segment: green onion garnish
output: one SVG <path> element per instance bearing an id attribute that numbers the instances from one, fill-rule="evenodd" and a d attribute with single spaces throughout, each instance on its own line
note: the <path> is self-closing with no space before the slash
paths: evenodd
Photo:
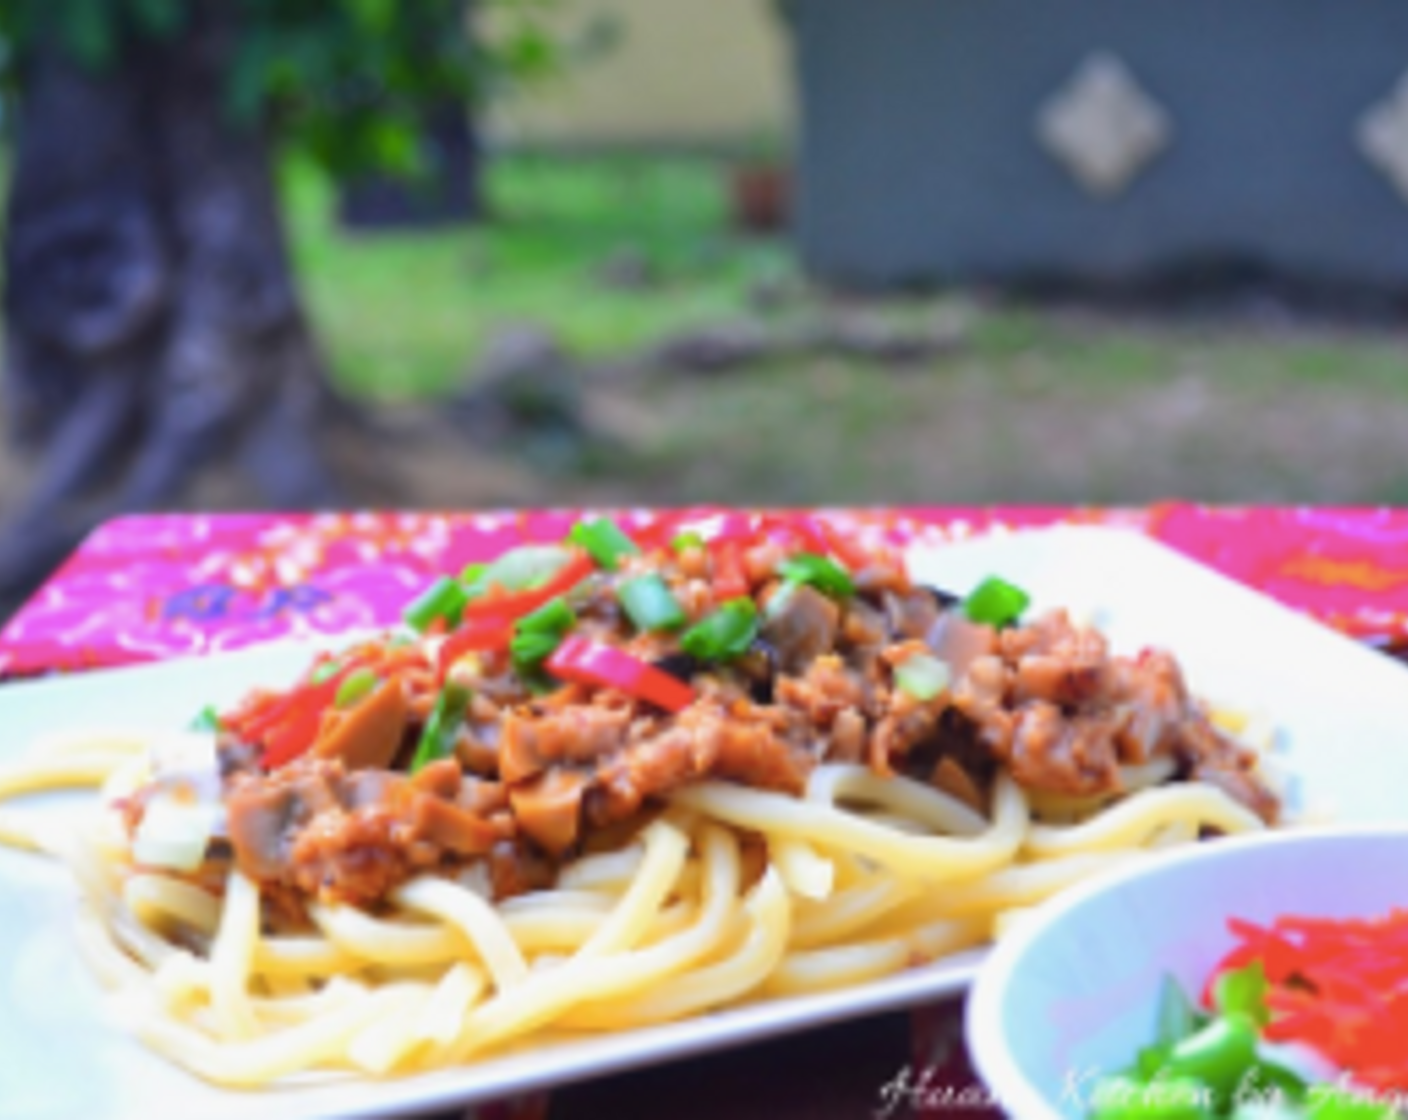
<path id="1" fill-rule="evenodd" d="M 615 571 L 623 557 L 640 553 L 638 547 L 611 519 L 604 518 L 591 522 L 580 522 L 571 529 L 568 539 L 588 552 L 598 565 L 607 570 Z"/>
<path id="2" fill-rule="evenodd" d="M 1245 1072 L 1256 1059 L 1257 1031 L 1249 1020 L 1239 1016 L 1228 1016 L 1214 1019 L 1195 1033 L 1183 1039 L 1172 1047 L 1168 1059 L 1158 1076 L 1170 1079 L 1190 1079 L 1205 1085 L 1221 1097 L 1233 1093 Z"/>
<path id="3" fill-rule="evenodd" d="M 1215 981 L 1213 992 L 1213 1002 L 1219 1012 L 1225 1015 L 1234 1014 L 1244 1015 L 1263 1028 L 1270 1021 L 1270 1012 L 1266 1002 L 1267 982 L 1262 961 L 1254 960 L 1243 967 L 1222 973 Z"/>
<path id="4" fill-rule="evenodd" d="M 217 733 L 221 730 L 221 723 L 218 712 L 212 705 L 206 705 L 189 724 L 190 730 Z"/>
<path id="5" fill-rule="evenodd" d="M 920 654 L 909 657 L 894 668 L 895 683 L 901 690 L 920 701 L 929 701 L 940 695 L 951 685 L 951 671 L 945 662 L 928 655 Z"/>
<path id="6" fill-rule="evenodd" d="M 576 623 L 576 615 L 562 598 L 555 598 L 519 620 L 516 628 L 519 633 L 564 633 Z"/>
<path id="7" fill-rule="evenodd" d="M 996 576 L 987 578 L 964 599 L 963 607 L 966 617 L 972 621 L 997 627 L 1007 626 L 1017 621 L 1030 603 L 1030 596 L 1018 587 Z"/>
<path id="8" fill-rule="evenodd" d="M 671 542 L 671 549 L 676 552 L 683 552 L 687 550 L 705 548 L 707 543 L 701 534 L 692 530 L 687 530 L 676 535 Z"/>
<path id="9" fill-rule="evenodd" d="M 527 590 L 545 583 L 556 574 L 570 558 L 569 552 L 558 545 L 525 545 L 510 550 L 490 564 L 472 564 L 467 566 L 460 576 L 470 599 L 482 595 L 494 586 L 510 591 Z"/>
<path id="10" fill-rule="evenodd" d="M 810 553 L 798 553 L 782 561 L 777 568 L 778 574 L 789 582 L 812 585 L 823 593 L 836 598 L 848 598 L 855 594 L 855 586 L 849 572 L 828 557 Z"/>
<path id="11" fill-rule="evenodd" d="M 522 678 L 531 675 L 556 649 L 561 643 L 563 634 L 538 632 L 515 635 L 510 642 L 510 653 L 515 670 Z"/>
<path id="12" fill-rule="evenodd" d="M 1195 1032 L 1207 1021 L 1201 1019 L 1196 1005 L 1191 1001 L 1180 983 L 1173 976 L 1165 975 L 1158 1008 L 1158 1043 L 1168 1049 Z"/>
<path id="13" fill-rule="evenodd" d="M 566 634 L 576 624 L 576 615 L 560 597 L 550 601 L 520 620 L 510 641 L 510 654 L 515 671 L 524 678 L 531 677 L 541 669 L 541 665 L 556 649 Z"/>
<path id="14" fill-rule="evenodd" d="M 1166 977 L 1158 1006 L 1158 1040 L 1139 1049 L 1134 1065 L 1118 1073 L 1100 1078 L 1089 1085 L 1086 1100 L 1090 1120 L 1214 1120 L 1218 1117 L 1249 1120 L 1253 1115 L 1295 1120 L 1395 1120 L 1395 1109 L 1367 1096 L 1356 1096 L 1336 1084 L 1309 1084 L 1302 1075 L 1260 1048 L 1258 1020 L 1265 1009 L 1265 976 L 1260 960 L 1249 966 L 1222 974 L 1214 984 L 1215 1014 L 1205 1014 L 1172 977 Z"/>
<path id="15" fill-rule="evenodd" d="M 443 620 L 449 628 L 458 624 L 467 601 L 466 591 L 458 581 L 448 576 L 442 576 L 406 608 L 403 617 L 404 624 L 419 632 L 425 632 L 436 620 Z"/>
<path id="16" fill-rule="evenodd" d="M 770 623 L 782 617 L 796 591 L 798 585 L 790 581 L 785 581 L 773 591 L 767 600 L 764 610 L 764 621 Z"/>
<path id="17" fill-rule="evenodd" d="M 353 707 L 370 694 L 380 682 L 380 678 L 374 670 L 364 666 L 354 671 L 341 681 L 334 697 L 334 707 L 341 709 Z"/>
<path id="18" fill-rule="evenodd" d="M 740 656 L 747 651 L 756 637 L 758 626 L 756 606 L 751 598 L 742 597 L 730 600 L 684 633 L 679 644 L 683 651 L 702 661 L 724 661 Z"/>
<path id="19" fill-rule="evenodd" d="M 309 674 L 309 683 L 315 685 L 325 683 L 340 672 L 342 668 L 341 662 L 335 659 L 328 659 L 316 665 Z"/>
<path id="20" fill-rule="evenodd" d="M 470 702 L 471 694 L 470 690 L 450 679 L 442 690 L 426 723 L 411 762 L 410 772 L 414 774 L 432 762 L 453 757 L 455 739 Z"/>
<path id="21" fill-rule="evenodd" d="M 617 594 L 623 608 L 638 630 L 645 632 L 673 631 L 687 624 L 688 616 L 660 576 L 654 573 L 623 581 L 617 588 Z"/>

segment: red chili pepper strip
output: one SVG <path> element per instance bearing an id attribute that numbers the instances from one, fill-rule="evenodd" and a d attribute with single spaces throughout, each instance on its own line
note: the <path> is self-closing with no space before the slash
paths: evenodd
<path id="1" fill-rule="evenodd" d="M 424 650 L 417 645 L 386 649 L 383 657 L 367 665 L 385 678 L 405 668 L 417 668 L 427 665 L 427 659 Z"/>
<path id="2" fill-rule="evenodd" d="M 1387 918 L 1342 920 L 1300 917 L 1279 918 L 1269 929 L 1242 922 L 1228 923 L 1238 942 L 1213 975 L 1261 959 L 1268 982 L 1266 1004 L 1272 1015 L 1264 1033 L 1268 1041 L 1302 1043 L 1313 1047 L 1357 1081 L 1374 1089 L 1408 1089 L 1408 913 L 1396 911 Z"/>
<path id="3" fill-rule="evenodd" d="M 327 704 L 298 712 L 273 730 L 264 739 L 265 749 L 261 759 L 262 766 L 267 770 L 276 769 L 304 754 L 316 740 Z"/>
<path id="4" fill-rule="evenodd" d="M 292 709 L 298 698 L 309 686 L 299 686 L 285 693 L 267 695 L 252 711 L 235 713 L 224 719 L 225 723 L 246 739 L 258 739 L 263 732 L 276 725 Z"/>
<path id="5" fill-rule="evenodd" d="M 831 543 L 814 517 L 805 514 L 785 515 L 770 515 L 765 520 L 765 524 L 791 536 L 802 543 L 803 549 L 825 557 L 831 553 Z"/>
<path id="6" fill-rule="evenodd" d="M 829 545 L 831 553 L 855 574 L 878 563 L 881 558 L 868 552 L 852 539 L 848 538 L 826 522 L 818 520 L 815 523 Z"/>
<path id="7" fill-rule="evenodd" d="M 594 560 L 587 554 L 579 550 L 545 583 L 539 587 L 521 591 L 509 592 L 493 589 L 484 597 L 471 601 L 464 609 L 464 622 L 495 617 L 506 624 L 524 616 L 556 597 L 571 590 L 595 570 Z"/>
<path id="8" fill-rule="evenodd" d="M 320 684 L 300 686 L 290 691 L 276 703 L 268 706 L 258 716 L 244 721 L 239 730 L 245 739 L 261 740 L 266 733 L 286 721 L 305 705 L 310 697 L 318 697 L 326 694 L 329 704 L 335 692 L 335 685 L 330 692 L 327 687 L 328 682 Z M 342 676 L 340 672 L 328 681 L 336 681 Z"/>
<path id="9" fill-rule="evenodd" d="M 554 677 L 565 682 L 612 688 L 673 713 L 686 709 L 696 698 L 695 690 L 674 677 L 615 647 L 576 636 L 566 637 L 545 663 L 546 670 Z"/>
<path id="10" fill-rule="evenodd" d="M 372 647 L 347 658 L 337 673 L 320 683 L 301 686 L 288 694 L 282 702 L 256 720 L 248 721 L 239 732 L 246 740 L 263 743 L 265 750 L 260 762 L 267 769 L 277 768 L 306 751 L 315 740 L 322 714 L 333 704 L 338 689 L 345 678 L 359 668 L 375 666 L 379 659 L 379 651 Z"/>
<path id="11" fill-rule="evenodd" d="M 749 596 L 750 589 L 741 554 L 741 546 L 734 542 L 729 542 L 718 549 L 714 555 L 714 574 L 712 588 L 715 600 L 721 603 L 732 599 Z"/>
<path id="12" fill-rule="evenodd" d="M 472 652 L 507 649 L 513 637 L 513 624 L 495 615 L 473 620 L 462 626 L 441 645 L 437 657 L 437 678 L 443 680 L 450 666 L 463 655 Z"/>
<path id="13" fill-rule="evenodd" d="M 644 554 L 667 548 L 671 540 L 676 534 L 676 525 L 679 519 L 666 515 L 657 515 L 648 522 L 634 526 L 622 526 L 623 530 Z"/>
<path id="14" fill-rule="evenodd" d="M 299 756 L 313 744 L 324 712 L 333 704 L 338 687 L 351 670 L 350 666 L 324 683 L 299 691 L 292 703 L 275 724 L 251 735 L 255 740 L 262 740 L 265 748 L 261 763 L 265 769 L 274 769 Z"/>
<path id="15" fill-rule="evenodd" d="M 276 705 L 284 704 L 286 697 L 281 693 L 260 690 L 247 697 L 236 710 L 219 715 L 221 725 L 239 734 L 243 734 L 245 726 L 252 721 L 261 717 Z"/>
<path id="16" fill-rule="evenodd" d="M 755 515 L 738 513 L 726 513 L 714 518 L 707 519 L 698 526 L 699 531 L 705 536 L 707 545 L 711 548 L 727 545 L 745 546 L 755 542 L 759 532 L 759 520 Z"/>

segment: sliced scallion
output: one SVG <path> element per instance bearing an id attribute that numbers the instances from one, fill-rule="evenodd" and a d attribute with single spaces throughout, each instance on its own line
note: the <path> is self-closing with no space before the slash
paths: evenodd
<path id="1" fill-rule="evenodd" d="M 608 517 L 589 522 L 578 522 L 569 533 L 569 540 L 589 553 L 599 566 L 609 571 L 615 571 L 625 556 L 638 554 L 641 549 Z"/>
<path id="2" fill-rule="evenodd" d="M 558 598 L 550 601 L 520 620 L 510 641 L 510 654 L 515 671 L 521 676 L 527 678 L 538 672 L 542 664 L 554 651 L 567 633 L 576 624 L 576 615 L 562 599 Z"/>
<path id="3" fill-rule="evenodd" d="M 682 552 L 692 549 L 705 548 L 707 543 L 702 535 L 696 531 L 686 530 L 676 535 L 671 542 L 671 549 L 676 552 Z"/>
<path id="4" fill-rule="evenodd" d="M 342 667 L 340 660 L 330 658 L 319 663 L 312 670 L 309 675 L 309 683 L 316 685 L 325 683 L 341 671 Z"/>
<path id="5" fill-rule="evenodd" d="M 576 623 L 576 615 L 563 599 L 557 598 L 551 600 L 519 620 L 516 628 L 519 633 L 564 633 Z"/>
<path id="6" fill-rule="evenodd" d="M 515 635 L 510 642 L 510 653 L 515 670 L 521 676 L 526 677 L 532 674 L 556 649 L 561 642 L 563 635 L 558 633 L 536 632 Z"/>
<path id="7" fill-rule="evenodd" d="M 928 655 L 919 654 L 909 657 L 894 668 L 894 677 L 897 687 L 917 700 L 928 702 L 941 694 L 951 685 L 951 671 L 945 662 Z"/>
<path id="8" fill-rule="evenodd" d="M 221 730 L 221 721 L 218 713 L 213 706 L 207 704 L 190 723 L 189 729 L 195 731 L 217 733 Z"/>
<path id="9" fill-rule="evenodd" d="M 741 597 L 728 601 L 685 632 L 680 638 L 680 649 L 702 661 L 725 661 L 740 656 L 747 651 L 757 636 L 758 623 L 756 606 L 751 598 Z"/>
<path id="10" fill-rule="evenodd" d="M 764 609 L 764 621 L 770 623 L 783 616 L 792 598 L 795 594 L 798 584 L 789 581 L 785 581 L 773 591 L 767 600 Z"/>
<path id="11" fill-rule="evenodd" d="M 459 576 L 470 598 L 478 597 L 494 586 L 509 591 L 527 590 L 545 583 L 560 571 L 572 556 L 569 551 L 557 545 L 525 545 L 509 550 L 490 564 L 470 564 Z"/>
<path id="12" fill-rule="evenodd" d="M 848 598 L 855 594 L 855 585 L 849 573 L 839 564 L 827 557 L 812 553 L 797 553 L 783 560 L 778 566 L 777 571 L 782 578 L 793 583 L 808 584 L 825 594 L 837 598 Z"/>
<path id="13" fill-rule="evenodd" d="M 467 601 L 466 591 L 458 581 L 447 576 L 439 578 L 406 608 L 403 617 L 404 623 L 416 631 L 424 633 L 436 620 L 443 620 L 448 627 L 458 624 Z"/>
<path id="14" fill-rule="evenodd" d="M 414 774 L 433 762 L 453 756 L 455 739 L 471 699 L 471 690 L 452 680 L 448 680 L 438 697 L 430 716 L 426 723 L 411 762 L 410 772 Z"/>
<path id="15" fill-rule="evenodd" d="M 688 616 L 659 574 L 648 574 L 624 581 L 617 587 L 617 594 L 623 608 L 637 629 L 644 632 L 663 632 L 675 630 L 687 624 Z"/>
<path id="16" fill-rule="evenodd" d="M 996 627 L 1008 626 L 1018 621 L 1030 602 L 1030 596 L 1020 588 L 994 575 L 984 580 L 964 600 L 963 609 L 966 616 L 971 621 Z"/>
<path id="17" fill-rule="evenodd" d="M 341 709 L 351 708 L 367 697 L 378 685 L 380 678 L 374 670 L 364 666 L 353 671 L 340 683 L 334 697 L 334 707 Z"/>

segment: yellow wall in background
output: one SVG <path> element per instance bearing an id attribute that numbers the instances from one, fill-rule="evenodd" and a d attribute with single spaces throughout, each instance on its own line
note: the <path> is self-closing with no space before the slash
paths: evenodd
<path id="1" fill-rule="evenodd" d="M 593 20 L 603 16 L 619 22 L 620 36 L 609 50 L 569 68 L 564 77 L 506 99 L 491 114 L 491 134 L 498 140 L 531 144 L 620 145 L 663 143 L 689 145 L 728 144 L 769 139 L 788 133 L 791 122 L 790 64 L 787 37 L 771 0 L 575 0 L 560 7 L 559 29 L 569 41 Z"/>

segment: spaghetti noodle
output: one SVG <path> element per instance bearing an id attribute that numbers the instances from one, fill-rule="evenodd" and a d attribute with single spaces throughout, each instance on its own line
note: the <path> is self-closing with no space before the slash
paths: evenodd
<path id="1" fill-rule="evenodd" d="M 409 630 L 320 659 L 291 690 L 259 693 L 182 736 L 68 738 L 0 772 L 0 801 L 60 787 L 102 786 L 101 807 L 78 833 L 41 832 L 28 820 L 0 816 L 0 841 L 62 857 L 82 887 L 77 942 L 129 1027 L 151 1047 L 212 1083 L 251 1087 L 316 1070 L 386 1076 L 454 1064 L 572 1034 L 662 1023 L 739 1003 L 859 984 L 988 941 L 1025 910 L 1071 883 L 1159 846 L 1266 827 L 1278 812 L 1253 752 L 1218 730 L 1165 653 L 1113 657 L 1100 636 L 1058 613 L 1023 622 L 1021 592 L 997 581 L 964 600 L 912 584 L 897 556 L 864 553 L 814 523 L 755 518 L 704 526 L 671 542 L 629 537 L 607 521 L 581 526 L 563 547 L 522 549 L 432 588 L 408 611 Z"/>

